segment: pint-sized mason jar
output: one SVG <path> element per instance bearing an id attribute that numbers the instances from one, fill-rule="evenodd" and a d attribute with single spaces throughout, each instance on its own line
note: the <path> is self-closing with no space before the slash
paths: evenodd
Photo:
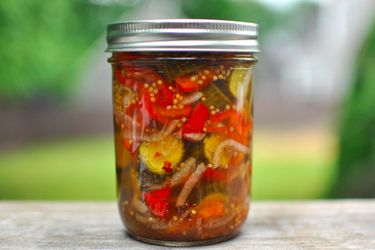
<path id="1" fill-rule="evenodd" d="M 118 203 L 120 214 L 127 231 L 131 236 L 139 240 L 155 244 L 179 246 L 208 244 L 221 241 L 236 235 L 245 221 L 249 210 L 251 175 L 251 145 L 253 126 L 253 93 L 252 89 L 253 67 L 256 62 L 254 53 L 258 52 L 257 37 L 257 24 L 214 20 L 175 19 L 173 20 L 151 20 L 110 24 L 107 29 L 108 52 L 113 53 L 109 59 L 113 72 L 113 107 Z"/>

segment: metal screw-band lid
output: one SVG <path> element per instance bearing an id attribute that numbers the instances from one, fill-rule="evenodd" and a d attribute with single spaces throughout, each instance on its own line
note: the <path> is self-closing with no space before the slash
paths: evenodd
<path id="1" fill-rule="evenodd" d="M 219 20 L 191 19 L 161 19 L 159 20 L 154 20 L 134 21 L 109 24 L 107 27 L 107 39 L 108 47 L 106 51 L 110 52 L 131 51 L 181 51 L 214 52 L 259 52 L 257 36 L 258 36 L 258 25 L 253 23 L 239 22 Z"/>

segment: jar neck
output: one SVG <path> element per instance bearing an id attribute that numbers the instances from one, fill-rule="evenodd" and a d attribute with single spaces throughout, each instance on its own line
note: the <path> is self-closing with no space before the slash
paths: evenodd
<path id="1" fill-rule="evenodd" d="M 133 60 L 139 61 L 160 60 L 160 61 L 167 60 L 201 60 L 205 61 L 228 60 L 233 60 L 246 61 L 256 63 L 257 59 L 253 53 L 243 53 L 221 52 L 113 52 L 111 57 L 108 60 L 108 62 L 113 63 L 117 63 L 122 61 L 126 61 Z"/>

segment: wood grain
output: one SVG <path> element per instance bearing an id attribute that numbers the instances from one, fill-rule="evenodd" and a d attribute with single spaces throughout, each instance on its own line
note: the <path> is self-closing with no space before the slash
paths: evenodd
<path id="1" fill-rule="evenodd" d="M 337 201 L 281 202 L 255 202 L 252 206 L 249 218 L 240 235 L 229 241 L 214 245 L 198 248 L 209 249 L 223 249 L 227 248 L 236 249 L 375 249 L 375 200 L 339 200 Z M 115 203 L 97 202 L 0 202 L 0 249 L 135 249 L 168 249 L 138 242 L 128 237 L 125 233 L 119 217 Z"/>

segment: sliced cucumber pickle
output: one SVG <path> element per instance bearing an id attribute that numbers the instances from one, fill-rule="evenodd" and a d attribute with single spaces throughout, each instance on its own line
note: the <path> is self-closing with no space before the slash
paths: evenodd
<path id="1" fill-rule="evenodd" d="M 240 67 L 242 68 L 236 68 L 232 70 L 229 81 L 229 89 L 233 96 L 234 96 L 240 100 L 242 100 L 248 95 L 248 91 L 251 84 L 252 76 L 252 68 L 244 67 Z"/>
<path id="2" fill-rule="evenodd" d="M 205 154 L 211 164 L 213 161 L 215 151 L 220 143 L 226 139 L 227 138 L 222 135 L 217 134 L 213 134 L 204 140 L 204 150 Z M 223 166 L 228 165 L 232 157 L 231 152 L 229 152 L 225 154 L 224 153 L 220 160 L 220 165 Z"/>
<path id="3" fill-rule="evenodd" d="M 166 163 L 171 164 L 172 169 L 176 168 L 176 164 L 180 162 L 184 152 L 184 148 L 182 140 L 179 139 L 171 135 L 169 135 L 160 141 L 152 142 L 143 142 L 140 147 L 139 151 L 141 160 L 144 162 L 148 170 L 159 175 L 167 173 L 163 167 L 164 167 Z"/>

